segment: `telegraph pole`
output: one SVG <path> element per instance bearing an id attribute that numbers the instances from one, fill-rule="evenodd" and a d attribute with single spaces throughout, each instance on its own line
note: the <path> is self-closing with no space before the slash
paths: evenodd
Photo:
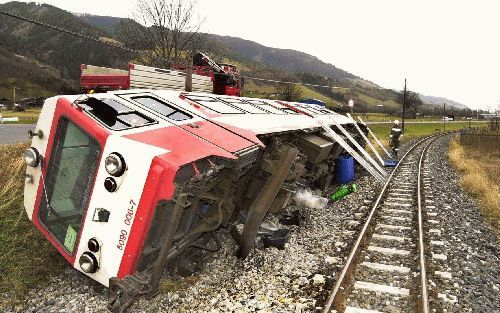
<path id="1" fill-rule="evenodd" d="M 405 79 L 404 92 L 403 96 L 403 100 L 402 117 L 402 130 L 404 134 L 405 124 L 405 116 L 406 98 L 406 77 Z"/>
<path id="2" fill-rule="evenodd" d="M 22 89 L 18 87 L 13 86 L 15 87 L 11 87 L 13 88 L 13 107 L 16 103 L 16 89 Z"/>
<path id="3" fill-rule="evenodd" d="M 446 130 L 446 118 L 445 115 L 446 117 L 445 105 L 447 104 L 443 103 L 443 123 L 444 133 Z"/>

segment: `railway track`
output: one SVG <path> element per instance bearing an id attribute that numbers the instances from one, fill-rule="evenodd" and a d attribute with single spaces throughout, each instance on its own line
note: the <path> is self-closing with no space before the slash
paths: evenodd
<path id="1" fill-rule="evenodd" d="M 401 159 L 388 178 L 374 204 L 346 262 L 322 310 L 323 313 L 332 311 L 352 313 L 403 312 L 430 312 L 428 291 L 427 262 L 426 257 L 442 258 L 444 257 L 425 250 L 431 245 L 439 244 L 439 241 L 425 241 L 429 237 L 425 230 L 429 224 L 437 222 L 431 218 L 436 215 L 430 182 L 428 165 L 424 161 L 427 149 L 432 142 L 445 134 L 439 134 L 419 140 Z M 431 228 L 431 233 L 436 230 Z M 426 210 L 427 215 L 422 214 Z"/>

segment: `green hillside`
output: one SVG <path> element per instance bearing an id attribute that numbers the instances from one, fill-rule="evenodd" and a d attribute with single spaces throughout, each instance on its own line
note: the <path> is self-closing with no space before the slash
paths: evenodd
<path id="1" fill-rule="evenodd" d="M 0 29 L 2 48 L 13 54 L 21 55 L 27 58 L 53 67 L 57 71 L 57 75 L 62 79 L 72 80 L 76 86 L 80 73 L 80 64 L 85 63 L 106 66 L 125 66 L 130 56 L 121 50 L 44 27 L 26 22 L 6 16 L 0 14 Z M 72 31 L 98 37 L 106 37 L 107 34 L 84 22 L 71 13 L 47 4 L 15 2 L 0 4 L 1 10 L 32 18 L 38 21 L 53 25 Z M 2 71 L 0 75 L 0 79 L 10 78 Z M 10 61 L 15 63 L 16 59 Z"/>
<path id="2" fill-rule="evenodd" d="M 53 67 L 22 55 L 17 55 L 10 52 L 3 48 L 0 48 L 0 98 L 6 98 L 11 99 L 13 95 L 13 88 L 16 88 L 16 99 L 32 97 L 49 97 L 61 93 L 72 93 L 76 91 L 73 88 L 74 82 L 65 80 L 60 77 L 58 70 Z"/>

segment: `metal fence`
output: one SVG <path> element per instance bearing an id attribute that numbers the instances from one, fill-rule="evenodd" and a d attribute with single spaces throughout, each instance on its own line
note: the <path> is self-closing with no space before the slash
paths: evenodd
<path id="1" fill-rule="evenodd" d="M 469 129 L 462 129 L 460 132 L 460 143 L 465 146 L 476 147 L 484 151 L 500 152 L 500 133 L 488 130 L 488 128 L 471 128 Z"/>

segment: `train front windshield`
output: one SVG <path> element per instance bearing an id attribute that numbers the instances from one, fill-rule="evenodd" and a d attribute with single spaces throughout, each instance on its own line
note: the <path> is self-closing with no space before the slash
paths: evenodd
<path id="1" fill-rule="evenodd" d="M 45 180 L 45 188 L 46 194 L 42 195 L 39 213 L 39 217 L 41 222 L 70 254 L 74 253 L 78 237 L 89 201 L 96 174 L 101 149 L 97 141 L 69 120 L 62 117 L 59 121 Z"/>

